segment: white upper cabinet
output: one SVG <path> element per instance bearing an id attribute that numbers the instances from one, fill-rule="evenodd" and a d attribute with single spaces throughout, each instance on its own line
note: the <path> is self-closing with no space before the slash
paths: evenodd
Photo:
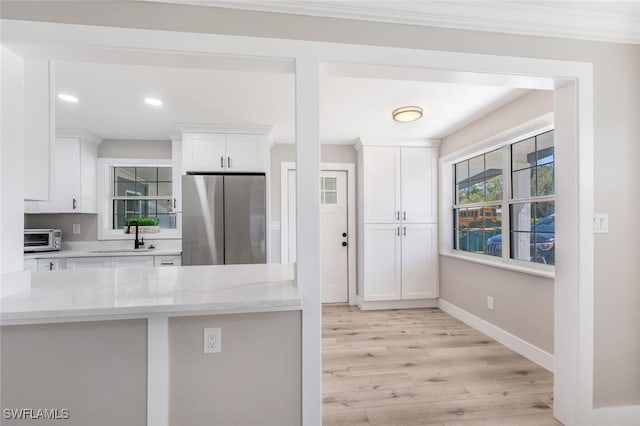
<path id="1" fill-rule="evenodd" d="M 190 133 L 183 136 L 183 160 L 185 167 L 185 171 L 204 171 L 208 172 L 215 171 L 223 171 L 226 163 L 226 135 L 222 134 L 206 133 Z"/>
<path id="2" fill-rule="evenodd" d="M 437 223 L 437 161 L 438 155 L 437 146 L 426 146 L 404 146 L 400 147 L 390 146 L 369 145 L 361 143 L 358 147 L 359 151 L 358 155 L 361 181 L 359 185 L 361 191 L 359 197 L 362 213 L 360 219 L 362 223 Z"/>
<path id="3" fill-rule="evenodd" d="M 266 137 L 262 135 L 248 134 L 227 134 L 226 139 L 226 148 L 227 162 L 226 164 L 228 171 L 250 172 L 253 171 L 265 171 L 265 147 Z"/>
<path id="4" fill-rule="evenodd" d="M 65 132 L 68 136 L 56 138 L 56 144 L 54 162 L 55 164 L 50 201 L 34 202 L 25 202 L 25 213 L 97 213 L 97 200 L 96 196 L 97 190 L 96 176 L 97 170 L 97 149 L 100 140 L 84 132 Z"/>
<path id="5" fill-rule="evenodd" d="M 241 131 L 228 132 L 223 128 L 215 128 L 221 131 L 182 131 L 182 172 L 266 172 L 268 168 L 268 135 L 270 128 L 248 130 L 246 134 Z"/>
<path id="6" fill-rule="evenodd" d="M 408 147 L 401 150 L 402 219 L 403 223 L 437 223 L 437 154 L 435 149 L 425 148 Z"/>
<path id="7" fill-rule="evenodd" d="M 362 163 L 364 178 L 364 223 L 396 223 L 400 222 L 401 198 L 401 157 L 399 148 L 381 147 L 368 147 L 362 151 L 363 159 Z"/>
<path id="8" fill-rule="evenodd" d="M 55 162 L 55 115 L 54 76 L 53 63 L 46 60 L 24 60 L 24 112 L 27 119 L 24 131 L 25 172 L 24 177 L 24 199 L 45 201 L 50 199 Z"/>

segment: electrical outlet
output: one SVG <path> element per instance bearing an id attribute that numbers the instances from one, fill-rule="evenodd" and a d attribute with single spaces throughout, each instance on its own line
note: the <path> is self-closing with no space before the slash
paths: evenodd
<path id="1" fill-rule="evenodd" d="M 487 299 L 487 308 L 490 310 L 494 310 L 494 298 L 490 296 L 488 296 Z"/>
<path id="2" fill-rule="evenodd" d="M 203 341 L 204 345 L 204 353 L 217 353 L 221 352 L 221 328 L 204 328 L 204 337 Z"/>
<path id="3" fill-rule="evenodd" d="M 73 224 L 73 234 L 80 234 L 81 232 L 80 224 Z"/>

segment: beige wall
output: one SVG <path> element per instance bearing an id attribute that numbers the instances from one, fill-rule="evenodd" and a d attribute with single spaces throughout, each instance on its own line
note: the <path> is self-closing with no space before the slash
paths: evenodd
<path id="1" fill-rule="evenodd" d="M 251 425 L 295 426 L 301 424 L 301 356 L 301 314 L 297 312 L 286 312 L 171 318 L 169 324 L 170 352 L 170 425 L 186 425 Z M 203 330 L 207 327 L 221 327 L 221 353 L 203 354 Z"/>
<path id="2" fill-rule="evenodd" d="M 25 228 L 47 228 L 60 229 L 62 232 L 62 242 L 93 241 L 97 241 L 97 214 L 91 214 L 69 213 L 71 214 L 24 214 Z M 80 234 L 73 234 L 73 224 L 80 224 Z"/>
<path id="3" fill-rule="evenodd" d="M 509 56 L 542 58 L 588 62 L 594 65 L 595 211 L 609 213 L 610 232 L 595 237 L 595 369 L 594 400 L 596 406 L 640 404 L 640 287 L 638 283 L 640 264 L 636 258 L 640 224 L 636 219 L 636 211 L 640 210 L 640 199 L 634 196 L 640 177 L 640 169 L 637 165 L 640 152 L 640 46 L 633 45 L 517 35 L 325 18 L 141 2 L 71 2 L 64 4 L 53 2 L 13 2 L 3 1 L 1 13 L 6 18 L 198 32 L 328 41 Z"/>
<path id="4" fill-rule="evenodd" d="M 284 312 L 169 318 L 170 425 L 193 425 L 296 426 L 301 424 L 301 316 L 299 311 Z M 2 391 L 2 408 L 67 408 L 70 413 L 70 420 L 38 421 L 40 425 L 60 424 L 84 426 L 145 425 L 147 414 L 147 321 L 142 319 L 35 325 L 5 326 L 0 328 L 0 384 Z M 205 327 L 221 327 L 221 353 L 203 354 L 203 331 Z M 21 425 L 26 421 L 9 421 L 2 419 L 2 425 Z"/>
<path id="5" fill-rule="evenodd" d="M 295 144 L 274 144 L 271 149 L 270 158 L 270 201 L 271 221 L 280 222 L 281 216 L 281 163 L 286 162 L 295 162 L 296 156 L 296 148 Z M 321 162 L 330 163 L 356 163 L 356 151 L 352 145 L 333 145 L 323 144 L 321 147 Z M 281 230 L 270 230 L 271 234 L 271 259 L 272 263 L 279 263 L 281 260 L 280 252 L 281 248 Z"/>
<path id="6" fill-rule="evenodd" d="M 98 154 L 98 158 L 133 158 L 156 159 L 172 159 L 172 152 L 171 141 L 167 140 L 110 140 L 106 139 L 99 145 Z"/>
<path id="7" fill-rule="evenodd" d="M 2 408 L 65 408 L 69 410 L 70 419 L 48 421 L 2 420 L 3 425 L 41 424 L 46 425 L 60 424 L 81 426 L 146 425 L 147 371 L 147 329 L 146 320 L 123 320 L 60 324 L 7 326 L 1 327 L 1 366 Z"/>

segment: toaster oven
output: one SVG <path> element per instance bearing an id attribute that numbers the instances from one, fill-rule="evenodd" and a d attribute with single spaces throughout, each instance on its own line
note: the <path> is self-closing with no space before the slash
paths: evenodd
<path id="1" fill-rule="evenodd" d="M 24 229 L 24 252 L 56 251 L 61 250 L 61 229 Z"/>

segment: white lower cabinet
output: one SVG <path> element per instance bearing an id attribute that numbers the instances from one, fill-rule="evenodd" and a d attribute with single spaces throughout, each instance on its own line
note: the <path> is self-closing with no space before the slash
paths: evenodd
<path id="1" fill-rule="evenodd" d="M 173 256 L 174 255 L 168 255 L 166 256 L 155 256 L 154 259 L 154 266 L 181 266 L 181 256 L 177 255 Z"/>
<path id="2" fill-rule="evenodd" d="M 131 256 L 129 257 L 89 257 L 67 258 L 66 265 L 66 269 L 107 268 L 117 268 L 140 267 L 147 267 L 154 266 L 154 256 Z"/>
<path id="3" fill-rule="evenodd" d="M 375 224 L 364 226 L 364 301 L 396 300 L 401 299 L 401 249 L 400 226 L 392 224 Z"/>
<path id="4" fill-rule="evenodd" d="M 437 230 L 437 224 L 405 224 L 401 225 L 387 224 L 369 224 L 364 226 L 363 257 L 364 264 L 362 281 L 364 290 L 363 297 L 365 301 L 386 301 L 433 298 L 438 297 Z"/>
<path id="5" fill-rule="evenodd" d="M 50 259 L 37 259 L 37 271 L 54 271 L 58 270 L 65 269 L 65 258 L 52 258 Z"/>
<path id="6" fill-rule="evenodd" d="M 438 297 L 438 265 L 437 242 L 437 224 L 405 224 L 402 229 L 401 269 L 402 273 L 402 299 L 421 299 Z"/>

